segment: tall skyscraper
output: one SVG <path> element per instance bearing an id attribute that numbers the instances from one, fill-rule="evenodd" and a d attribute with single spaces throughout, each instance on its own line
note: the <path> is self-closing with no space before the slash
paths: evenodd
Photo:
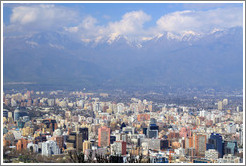
<path id="1" fill-rule="evenodd" d="M 15 121 L 19 120 L 20 116 L 20 110 L 17 108 L 14 112 L 14 121 Z"/>
<path id="2" fill-rule="evenodd" d="M 110 128 L 104 126 L 98 129 L 98 146 L 101 147 L 105 147 L 110 145 Z"/>
<path id="3" fill-rule="evenodd" d="M 224 153 L 223 151 L 223 147 L 224 145 L 223 140 L 221 135 L 216 133 L 212 133 L 210 136 L 209 140 L 208 138 L 208 142 L 206 146 L 207 151 L 209 149 L 214 149 L 218 151 L 219 153 L 219 158 L 223 158 Z"/>
<path id="4" fill-rule="evenodd" d="M 79 153 L 80 152 L 83 150 L 83 137 L 82 133 L 76 133 L 76 149 Z"/>
<path id="5" fill-rule="evenodd" d="M 88 140 L 88 128 L 79 128 L 79 130 L 76 134 L 75 132 L 76 137 L 75 135 L 75 139 L 76 145 L 75 143 L 76 149 L 78 152 L 79 152 L 83 150 L 83 142 L 86 140 Z"/>
<path id="6" fill-rule="evenodd" d="M 198 135 L 194 135 L 195 148 L 197 156 L 204 157 L 205 155 L 206 148 L 207 136 L 202 134 L 196 134 Z"/>
<path id="7" fill-rule="evenodd" d="M 152 118 L 150 120 L 149 128 L 148 126 L 147 133 L 147 137 L 150 138 L 158 138 L 158 132 L 159 128 L 156 124 L 156 119 Z"/>
<path id="8" fill-rule="evenodd" d="M 85 141 L 83 140 L 88 140 L 89 136 L 88 128 L 79 128 L 79 133 L 83 134 L 82 135 L 82 140 Z"/>

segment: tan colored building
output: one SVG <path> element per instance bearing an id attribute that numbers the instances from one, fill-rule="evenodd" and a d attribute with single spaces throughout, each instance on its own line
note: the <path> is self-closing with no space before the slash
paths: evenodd
<path id="1" fill-rule="evenodd" d="M 22 129 L 22 135 L 25 136 L 33 135 L 34 129 L 29 127 L 30 126 L 27 127 Z"/>
<path id="2" fill-rule="evenodd" d="M 87 149 L 91 149 L 92 147 L 92 146 L 91 142 L 87 141 L 84 141 L 83 144 L 83 152 L 84 154 Z"/>
<path id="3" fill-rule="evenodd" d="M 18 141 L 16 145 L 17 152 L 18 151 L 22 151 L 22 150 L 27 148 L 28 140 L 22 138 L 19 140 Z"/>

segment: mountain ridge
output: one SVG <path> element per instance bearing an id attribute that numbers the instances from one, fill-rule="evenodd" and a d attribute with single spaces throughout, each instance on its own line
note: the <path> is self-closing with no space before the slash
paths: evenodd
<path id="1" fill-rule="evenodd" d="M 129 41 L 123 36 L 119 36 L 111 43 L 107 43 L 107 39 L 102 39 L 104 42 L 92 43 L 86 43 L 66 34 L 53 32 L 47 32 L 39 33 L 24 37 L 4 37 L 3 64 L 4 82 L 21 81 L 32 81 L 41 84 L 61 84 L 65 81 L 68 85 L 75 86 L 110 86 L 114 87 L 129 86 L 157 86 L 171 85 L 176 86 L 210 86 L 215 87 L 219 86 L 232 87 L 242 87 L 243 61 L 243 41 L 242 28 L 238 27 L 224 30 L 215 30 L 210 33 L 201 35 L 197 33 L 187 32 L 185 35 L 169 37 L 176 34 L 166 33 L 141 42 L 135 41 Z"/>

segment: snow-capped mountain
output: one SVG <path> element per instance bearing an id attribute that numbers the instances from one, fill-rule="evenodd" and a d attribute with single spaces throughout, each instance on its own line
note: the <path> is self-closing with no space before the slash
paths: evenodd
<path id="1" fill-rule="evenodd" d="M 126 36 L 116 34 L 87 40 L 74 37 L 66 33 L 48 32 L 38 33 L 25 36 L 4 36 L 4 82 L 13 81 L 30 81 L 37 82 L 41 84 L 55 84 L 59 83 L 64 84 L 80 85 L 81 84 L 103 86 L 130 86 L 137 85 L 141 86 L 150 85 L 205 86 L 226 86 L 241 87 L 242 83 L 243 37 L 243 33 L 242 28 L 237 27 L 229 29 L 212 29 L 209 33 L 203 34 L 188 31 L 178 34 L 167 32 L 137 39 L 130 38 Z"/>

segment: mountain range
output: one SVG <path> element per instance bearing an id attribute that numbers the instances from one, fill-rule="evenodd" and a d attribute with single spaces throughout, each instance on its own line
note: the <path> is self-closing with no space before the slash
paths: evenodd
<path id="1" fill-rule="evenodd" d="M 99 40 L 85 41 L 66 33 L 56 32 L 44 32 L 21 36 L 5 36 L 3 42 L 3 72 L 4 84 L 11 82 L 32 82 L 38 85 L 58 87 L 64 86 L 77 87 L 111 88 L 130 87 L 146 87 L 161 86 L 194 87 L 219 87 L 242 88 L 243 84 L 243 29 L 239 27 L 221 30 L 216 29 L 206 34 L 200 34 L 192 32 L 186 32 L 182 34 L 175 34 L 170 32 L 166 32 L 144 40 L 138 41 L 131 40 L 124 36 L 118 36 L 114 38 L 104 37 Z"/>

